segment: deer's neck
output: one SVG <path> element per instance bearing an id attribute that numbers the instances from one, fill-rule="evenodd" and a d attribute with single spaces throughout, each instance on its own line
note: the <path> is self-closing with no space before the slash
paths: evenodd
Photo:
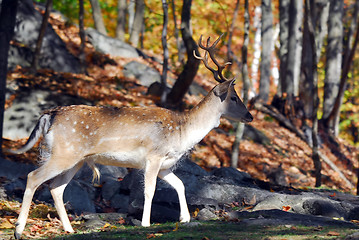
<path id="1" fill-rule="evenodd" d="M 202 140 L 213 128 L 218 127 L 220 121 L 221 113 L 219 103 L 219 99 L 212 94 L 214 93 L 210 93 L 195 107 L 186 113 L 186 124 L 183 125 L 182 130 L 182 137 L 181 141 L 187 149 L 192 148 L 196 144 Z"/>

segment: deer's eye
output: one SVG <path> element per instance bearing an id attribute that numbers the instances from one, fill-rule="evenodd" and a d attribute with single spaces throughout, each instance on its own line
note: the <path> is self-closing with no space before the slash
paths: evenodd
<path id="1" fill-rule="evenodd" d="M 233 97 L 232 95 L 231 100 L 236 102 L 237 103 L 238 102 L 238 98 L 234 96 Z"/>

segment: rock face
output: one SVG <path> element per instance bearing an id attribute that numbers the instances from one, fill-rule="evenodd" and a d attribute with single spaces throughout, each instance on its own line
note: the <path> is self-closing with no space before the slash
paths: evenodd
<path id="1" fill-rule="evenodd" d="M 125 77 L 134 77 L 140 81 L 141 85 L 148 87 L 153 83 L 161 81 L 161 77 L 160 73 L 156 70 L 144 64 L 140 63 L 136 61 L 131 61 L 124 66 L 124 68 L 123 72 Z"/>
<path id="2" fill-rule="evenodd" d="M 68 95 L 61 94 L 47 90 L 20 90 L 16 95 L 16 97 L 9 108 L 5 111 L 4 120 L 4 126 L 3 137 L 11 139 L 16 139 L 28 137 L 35 126 L 37 122 L 39 117 L 44 110 L 59 106 L 69 105 L 76 104 L 86 104 L 91 105 L 90 102 L 80 98 Z"/>
<path id="3" fill-rule="evenodd" d="M 25 0 L 23 1 L 19 1 L 14 36 L 13 40 L 16 42 L 22 44 L 15 44 L 11 46 L 9 51 L 8 68 L 12 69 L 18 65 L 25 67 L 30 66 L 32 59 L 32 53 L 35 48 L 38 35 L 42 20 L 42 15 L 34 9 L 33 1 L 29 0 Z M 56 33 L 50 24 L 48 24 L 42 45 L 41 56 L 39 60 L 39 64 L 41 68 L 53 69 L 54 71 L 65 72 L 79 73 L 80 65 L 79 60 L 68 51 L 65 44 L 62 40 Z"/>
<path id="4" fill-rule="evenodd" d="M 120 56 L 126 58 L 135 58 L 140 56 L 139 51 L 135 48 L 128 44 L 120 40 L 106 36 L 100 33 L 96 30 L 92 28 L 87 28 L 86 31 L 85 31 L 89 41 L 94 47 L 97 51 L 106 54 L 110 54 L 113 56 Z"/>
<path id="5" fill-rule="evenodd" d="M 276 186 L 277 192 L 269 191 L 273 188 L 267 183 L 253 179 L 247 174 L 231 168 L 222 168 L 207 172 L 185 157 L 176 167 L 175 174 L 183 181 L 186 188 L 186 196 L 190 212 L 198 211 L 197 218 L 201 220 L 211 220 L 224 217 L 230 220 L 241 219 L 248 224 L 291 224 L 314 225 L 330 225 L 337 224 L 352 227 L 356 227 L 348 220 L 359 220 L 359 198 L 349 194 L 320 191 L 301 191 L 284 187 Z M 100 184 L 95 186 L 91 184 L 92 171 L 86 166 L 77 173 L 75 177 L 65 190 L 64 199 L 67 204 L 68 212 L 76 214 L 102 212 L 106 209 L 112 209 L 114 215 L 127 218 L 126 222 L 138 223 L 142 216 L 144 198 L 143 197 L 143 173 L 139 170 L 133 170 L 129 172 L 123 168 L 108 166 L 99 166 L 101 174 Z M 169 185 L 161 180 L 158 180 L 152 207 L 151 222 L 179 221 L 179 204 L 177 194 Z M 27 173 L 36 168 L 32 165 L 17 163 L 2 159 L 0 163 L 0 177 L 5 179 L 1 196 L 21 200 L 25 187 Z M 46 185 L 39 188 L 35 195 L 35 199 L 51 203 L 52 201 L 49 191 Z M 96 225 L 96 214 L 88 219 L 88 226 Z M 250 211 L 237 211 L 236 206 L 240 208 L 247 205 Z M 219 216 L 218 212 L 226 213 Z M 339 221 L 332 218 L 345 220 Z"/>

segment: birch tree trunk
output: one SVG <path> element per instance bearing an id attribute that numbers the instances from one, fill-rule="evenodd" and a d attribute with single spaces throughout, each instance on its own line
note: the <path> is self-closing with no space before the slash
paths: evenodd
<path id="1" fill-rule="evenodd" d="M 242 49 L 242 67 L 241 72 L 242 70 L 243 86 L 242 90 L 243 94 L 243 102 L 246 106 L 247 105 L 248 101 L 248 91 L 250 86 L 248 72 L 247 54 L 248 50 L 249 34 L 249 7 L 248 0 L 245 0 L 244 24 L 244 33 Z M 235 140 L 232 147 L 231 164 L 232 168 L 237 168 L 238 166 L 239 147 L 241 139 L 242 139 L 244 130 L 244 123 L 238 123 L 236 127 L 236 131 Z M 236 19 L 233 19 L 233 23 L 234 21 Z M 239 4 L 239 0 L 237 1 Z"/>
<path id="2" fill-rule="evenodd" d="M 137 0 L 129 0 L 127 5 L 128 19 L 128 32 L 131 33 L 131 29 L 132 31 L 135 15 L 135 1 Z"/>
<path id="3" fill-rule="evenodd" d="M 250 90 L 250 97 L 255 97 L 258 87 L 258 72 L 260 60 L 261 52 L 261 9 L 258 5 L 253 12 L 255 12 L 253 20 L 253 27 L 255 30 L 254 42 L 253 47 L 254 50 L 253 55 L 253 60 L 251 64 L 251 78 L 252 86 Z"/>
<path id="4" fill-rule="evenodd" d="M 118 12 L 116 30 L 116 38 L 122 41 L 125 41 L 125 37 L 126 21 L 126 11 L 127 5 L 126 0 L 118 0 L 117 9 L 118 7 Z"/>
<path id="5" fill-rule="evenodd" d="M 161 104 L 164 105 L 166 101 L 167 95 L 166 91 L 167 83 L 167 77 L 168 63 L 169 53 L 167 45 L 167 35 L 168 15 L 168 7 L 167 0 L 162 0 L 163 14 L 164 12 L 163 19 L 163 27 L 161 39 L 163 51 L 163 68 L 161 78 L 161 93 L 162 91 L 161 98 Z"/>
<path id="6" fill-rule="evenodd" d="M 143 26 L 144 16 L 145 5 L 144 0 L 136 0 L 135 3 L 135 13 L 134 20 L 130 33 L 130 38 L 129 40 L 131 45 L 135 47 L 137 47 L 139 42 L 141 31 Z"/>
<path id="7" fill-rule="evenodd" d="M 287 65 L 285 77 L 285 82 L 287 86 L 285 91 L 288 96 L 298 96 L 299 72 L 299 68 L 301 60 L 301 48 L 302 50 L 301 33 L 302 14 L 303 2 L 300 0 L 291 0 L 289 7 L 289 21 L 288 25 L 289 31 L 288 48 L 288 52 Z"/>
<path id="8" fill-rule="evenodd" d="M 182 51 L 181 40 L 179 37 L 179 29 L 177 25 L 177 21 L 175 5 L 175 0 L 172 0 L 171 2 L 172 14 L 174 25 L 174 35 L 176 40 L 176 44 L 178 52 L 178 62 L 180 62 L 182 66 L 183 65 L 185 64 L 184 59 L 184 52 Z"/>
<path id="9" fill-rule="evenodd" d="M 358 15 L 359 7 L 359 1 L 357 1 L 354 6 L 354 11 L 352 15 L 353 17 L 350 24 L 345 38 L 344 39 L 344 51 L 342 63 L 342 70 L 340 82 L 339 87 L 339 92 L 335 100 L 334 106 L 330 114 L 326 120 L 327 122 L 331 122 L 335 123 L 334 130 L 334 135 L 337 136 L 339 132 L 339 127 L 340 107 L 342 104 L 344 93 L 346 86 L 347 78 L 355 53 L 356 48 L 358 43 L 359 33 Z M 356 36 L 353 35 L 356 30 Z"/>
<path id="10" fill-rule="evenodd" d="M 269 91 L 271 71 L 271 52 L 273 29 L 272 24 L 273 26 L 273 19 L 271 5 L 271 0 L 262 0 L 262 4 L 261 6 L 262 10 L 261 31 L 261 35 L 262 49 L 261 53 L 260 72 L 259 96 L 259 100 L 260 99 L 266 102 L 269 96 Z"/>
<path id="11" fill-rule="evenodd" d="M 101 11 L 101 8 L 98 0 L 90 0 L 92 11 L 93 20 L 94 20 L 95 29 L 101 33 L 101 34 L 106 35 L 107 35 L 107 32 L 104 23 Z"/>
<path id="12" fill-rule="evenodd" d="M 281 62 L 280 70 L 281 84 L 281 92 L 279 95 L 285 94 L 289 100 L 298 95 L 299 79 L 299 67 L 300 69 L 302 42 L 301 43 L 302 35 L 301 29 L 302 23 L 302 16 L 303 2 L 300 0 L 292 0 L 288 1 L 279 1 L 282 3 L 280 7 L 280 16 L 284 18 L 280 20 L 281 32 L 280 36 L 281 44 L 280 50 Z"/>
<path id="13" fill-rule="evenodd" d="M 326 52 L 326 66 L 324 86 L 323 113 L 323 123 L 327 131 L 336 135 L 337 133 L 338 119 L 332 119 L 328 117 L 333 109 L 336 97 L 338 96 L 341 73 L 342 61 L 342 52 L 343 30 L 343 0 L 331 0 L 330 2 L 328 24 L 328 42 Z"/>

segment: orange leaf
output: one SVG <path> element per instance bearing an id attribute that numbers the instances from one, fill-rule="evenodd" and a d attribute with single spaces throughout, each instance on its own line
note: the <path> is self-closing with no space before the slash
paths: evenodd
<path id="1" fill-rule="evenodd" d="M 193 217 L 197 217 L 198 213 L 199 213 L 199 209 L 197 207 L 196 209 L 193 213 Z"/>
<path id="2" fill-rule="evenodd" d="M 107 228 L 111 226 L 111 224 L 107 223 L 106 222 L 102 228 Z"/>
<path id="3" fill-rule="evenodd" d="M 121 217 L 118 222 L 120 224 L 125 224 L 125 219 L 122 217 Z"/>
<path id="4" fill-rule="evenodd" d="M 156 235 L 153 233 L 149 233 L 151 234 L 147 234 L 146 238 L 148 239 L 152 238 L 156 238 Z"/>
<path id="5" fill-rule="evenodd" d="M 9 229 L 13 228 L 13 224 L 9 222 L 9 220 L 5 218 L 0 225 L 0 229 Z"/>
<path id="6" fill-rule="evenodd" d="M 340 236 L 340 233 L 333 231 L 329 231 L 327 235 L 330 236 Z"/>
<path id="7" fill-rule="evenodd" d="M 292 208 L 289 206 L 282 206 L 282 210 L 284 211 L 288 211 Z"/>
<path id="8" fill-rule="evenodd" d="M 174 230 L 172 231 L 177 231 L 179 227 L 178 221 L 177 223 L 176 221 L 176 226 Z"/>

